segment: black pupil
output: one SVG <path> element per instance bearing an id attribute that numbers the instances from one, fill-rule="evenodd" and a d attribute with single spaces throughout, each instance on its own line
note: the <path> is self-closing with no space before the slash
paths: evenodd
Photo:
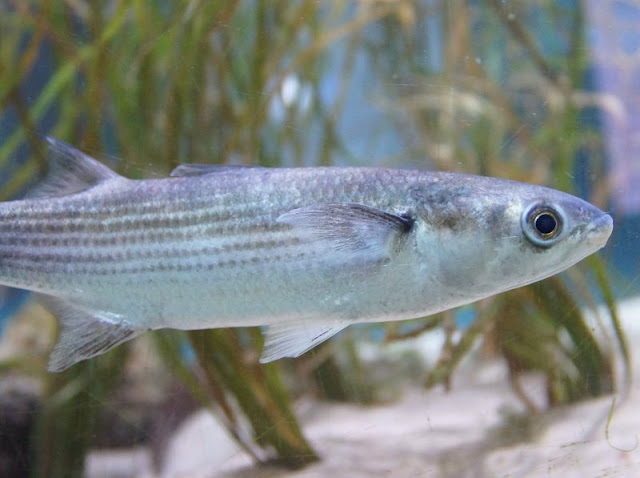
<path id="1" fill-rule="evenodd" d="M 557 226 L 556 218 L 552 215 L 547 213 L 542 213 L 536 217 L 535 222 L 535 226 L 538 232 L 544 235 L 548 235 L 554 232 Z"/>

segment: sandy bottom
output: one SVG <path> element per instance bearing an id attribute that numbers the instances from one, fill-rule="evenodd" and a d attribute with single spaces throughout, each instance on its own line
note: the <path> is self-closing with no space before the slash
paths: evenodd
<path id="1" fill-rule="evenodd" d="M 626 397 L 610 396 L 531 416 L 521 413 L 523 408 L 508 386 L 503 365 L 495 363 L 472 367 L 469 363 L 456 376 L 452 391 L 411 389 L 405 392 L 402 399 L 385 405 L 366 407 L 305 401 L 298 404 L 297 410 L 306 435 L 323 460 L 297 472 L 273 467 L 257 467 L 234 443 L 211 415 L 203 411 L 195 413 L 183 423 L 170 440 L 160 472 L 152 472 L 150 451 L 144 448 L 115 452 L 105 451 L 93 452 L 87 459 L 87 478 L 126 477 L 207 478 L 218 477 L 229 478 L 412 477 L 455 478 L 506 477 L 513 478 L 536 477 L 640 477 L 640 411 L 640 374 Z M 640 300 L 626 302 L 621 311 L 633 351 L 640 348 Z M 542 400 L 543 385 L 536 377 L 529 377 L 523 382 L 527 394 Z M 640 369 L 640 361 L 635 359 L 635 370 Z"/>

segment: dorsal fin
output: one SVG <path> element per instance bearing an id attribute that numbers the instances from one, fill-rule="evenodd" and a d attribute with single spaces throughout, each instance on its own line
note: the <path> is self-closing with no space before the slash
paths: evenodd
<path id="1" fill-rule="evenodd" d="M 26 197 L 32 198 L 57 197 L 77 193 L 88 189 L 105 180 L 121 177 L 112 170 L 68 144 L 55 138 L 47 137 L 48 153 L 47 157 L 49 170 L 43 181 L 34 188 Z"/>
<path id="2" fill-rule="evenodd" d="M 171 177 L 181 177 L 200 176 L 215 173 L 221 173 L 249 169 L 261 168 L 260 166 L 246 165 L 213 164 L 188 163 L 177 166 L 170 174 Z"/>

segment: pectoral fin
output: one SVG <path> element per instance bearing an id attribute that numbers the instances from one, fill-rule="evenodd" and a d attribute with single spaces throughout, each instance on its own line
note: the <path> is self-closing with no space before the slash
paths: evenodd
<path id="1" fill-rule="evenodd" d="M 41 300 L 50 311 L 58 318 L 60 325 L 59 338 L 49 359 L 48 368 L 49 372 L 60 372 L 80 361 L 102 354 L 122 343 L 132 339 L 145 331 L 132 326 L 115 316 L 102 313 L 92 312 L 67 303 L 58 299 L 41 297 Z"/>
<path id="2" fill-rule="evenodd" d="M 357 203 L 328 203 L 299 208 L 282 214 L 276 221 L 291 225 L 299 231 L 300 235 L 312 240 L 319 247 L 325 247 L 329 251 L 348 253 L 352 256 L 374 261 L 388 258 L 393 248 L 394 240 L 409 232 L 413 224 L 413 220 L 399 215 L 388 213 L 379 209 Z"/>
<path id="3" fill-rule="evenodd" d="M 326 323 L 288 322 L 268 326 L 265 335 L 265 343 L 260 362 L 265 363 L 286 357 L 297 357 L 308 351 L 344 329 L 349 323 L 346 321 L 333 321 Z"/>

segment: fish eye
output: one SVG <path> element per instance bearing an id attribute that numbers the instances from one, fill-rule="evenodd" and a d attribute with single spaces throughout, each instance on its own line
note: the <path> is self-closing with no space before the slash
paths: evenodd
<path id="1" fill-rule="evenodd" d="M 550 206 L 537 204 L 526 209 L 523 215 L 522 225 L 524 233 L 529 240 L 538 246 L 547 247 L 554 243 L 559 236 L 562 230 L 564 221 L 562 213 L 558 210 Z"/>
<path id="2" fill-rule="evenodd" d="M 533 224 L 536 230 L 540 235 L 541 237 L 546 238 L 552 237 L 556 233 L 558 224 L 556 217 L 551 211 L 545 211 L 537 214 L 533 220 Z"/>

